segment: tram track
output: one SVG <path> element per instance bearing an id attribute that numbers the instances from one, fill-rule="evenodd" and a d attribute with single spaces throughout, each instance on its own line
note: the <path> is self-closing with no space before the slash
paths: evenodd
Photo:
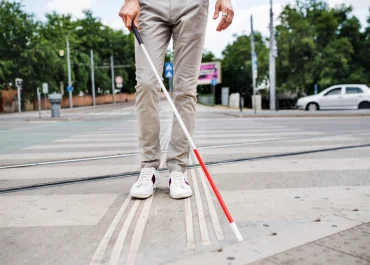
<path id="1" fill-rule="evenodd" d="M 52 165 L 65 164 L 70 163 L 87 162 L 92 161 L 112 159 L 134 157 L 139 156 L 139 153 L 135 152 L 130 152 L 132 153 L 127 153 L 101 156 L 76 158 L 66 159 L 47 161 L 39 161 L 20 164 L 16 164 L 0 165 L 0 170 L 21 168 L 30 167 Z M 367 135 L 370 133 L 364 132 L 359 133 L 341 134 L 327 134 L 318 136 L 304 137 L 291 137 L 275 139 L 256 141 L 250 142 L 246 142 L 227 144 L 214 145 L 210 146 L 201 146 L 197 148 L 200 150 L 212 149 L 248 146 L 280 142 L 284 141 L 285 142 L 298 140 L 302 140 L 317 139 L 325 137 L 348 136 L 354 136 Z M 166 153 L 168 151 L 162 151 L 162 153 Z"/>
<path id="2" fill-rule="evenodd" d="M 133 171 L 131 172 L 126 172 L 115 174 L 96 176 L 83 178 L 79 178 L 57 181 L 48 182 L 42 183 L 38 183 L 30 185 L 17 186 L 0 189 L 0 194 L 4 194 L 8 193 L 25 191 L 30 190 L 60 186 L 67 185 L 82 183 L 99 181 L 111 179 L 130 177 L 136 176 L 141 172 L 137 171 Z M 325 148 L 312 150 L 292 152 L 281 153 L 251 157 L 247 157 L 234 159 L 230 159 L 217 161 L 208 162 L 205 164 L 209 167 L 245 162 L 250 161 L 264 160 L 276 158 L 280 158 L 294 156 L 326 152 L 370 147 L 370 142 L 365 144 L 353 145 L 349 145 L 330 148 Z M 199 163 L 198 164 L 190 165 L 188 168 L 191 169 L 200 167 Z M 168 172 L 168 169 L 161 168 L 163 169 L 159 169 L 160 173 Z"/>

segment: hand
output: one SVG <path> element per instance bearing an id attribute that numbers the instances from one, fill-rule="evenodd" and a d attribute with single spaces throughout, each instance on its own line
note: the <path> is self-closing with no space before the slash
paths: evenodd
<path id="1" fill-rule="evenodd" d="M 127 29 L 131 32 L 132 32 L 131 25 L 132 27 L 132 21 L 134 21 L 134 25 L 138 28 L 139 28 L 138 24 L 138 20 L 140 15 L 140 8 L 139 1 L 137 0 L 126 0 L 124 4 L 120 10 L 119 15 L 122 19 Z"/>
<path id="2" fill-rule="evenodd" d="M 222 10 L 222 18 L 219 24 L 218 25 L 216 30 L 220 32 L 220 31 L 224 30 L 229 27 L 229 26 L 232 22 L 233 21 L 234 13 L 231 2 L 231 0 L 217 0 L 215 7 L 215 12 L 213 18 L 214 20 L 218 18 L 219 16 L 219 14 Z"/>

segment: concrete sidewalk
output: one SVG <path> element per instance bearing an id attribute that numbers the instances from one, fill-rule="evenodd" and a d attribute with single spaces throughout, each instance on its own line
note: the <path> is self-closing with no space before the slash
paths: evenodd
<path id="1" fill-rule="evenodd" d="M 255 265 L 291 265 L 295 264 L 306 265 L 334 264 L 339 265 L 359 264 L 370 265 L 370 246 L 369 242 L 370 234 L 370 223 L 363 223 L 353 220 L 333 215 L 316 220 L 310 224 L 303 224 L 277 233 L 222 248 L 217 249 L 212 252 L 190 258 L 185 260 L 169 263 L 169 265 L 204 264 L 210 264 L 244 265 L 248 264 Z M 324 235 L 320 238 L 315 240 L 318 234 Z"/>
<path id="2" fill-rule="evenodd" d="M 370 117 L 303 119 L 241 119 L 225 115 L 226 110 L 198 105 L 194 139 L 205 162 L 212 163 L 208 168 L 245 241 L 237 243 L 227 220 L 202 170 L 198 167 L 189 168 L 186 174 L 195 195 L 185 200 L 171 200 L 168 188 L 169 172 L 162 172 L 161 181 L 152 197 L 147 200 L 138 200 L 129 196 L 129 191 L 138 176 L 126 173 L 139 170 L 138 143 L 134 108 L 98 109 L 70 113 L 72 118 L 83 114 L 83 119 L 72 122 L 41 123 L 29 122 L 24 118 L 0 120 L 0 165 L 19 165 L 14 168 L 0 169 L 0 263 L 8 265 L 73 265 L 82 264 L 99 265 L 228 264 L 311 264 L 369 264 L 370 182 Z M 171 134 L 172 113 L 168 104 L 161 104 L 161 129 L 160 140 L 162 153 L 160 168 L 164 168 Z M 92 158 L 84 161 L 64 161 L 84 157 Z M 190 155 L 190 165 L 198 164 L 195 157 Z M 1 193 L 1 189 L 9 189 L 13 192 Z M 118 154 L 126 155 L 113 158 L 106 157 Z M 31 162 L 37 164 L 33 166 L 23 165 Z M 55 164 L 42 164 L 51 160 Z"/>
<path id="3" fill-rule="evenodd" d="M 252 264 L 255 265 L 265 265 L 288 264 L 366 264 L 370 264 L 370 247 L 369 243 L 370 231 L 370 222 L 356 227 L 322 239 L 278 254 Z"/>

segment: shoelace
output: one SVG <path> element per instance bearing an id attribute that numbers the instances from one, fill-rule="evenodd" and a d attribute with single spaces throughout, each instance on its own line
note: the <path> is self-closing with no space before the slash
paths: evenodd
<path id="1" fill-rule="evenodd" d="M 172 172 L 171 177 L 171 185 L 174 185 L 178 187 L 178 186 L 183 187 L 184 183 L 184 178 L 182 173 L 180 172 Z"/>
<path id="2" fill-rule="evenodd" d="M 141 172 L 139 177 L 137 181 L 137 185 L 139 186 L 143 185 L 147 185 L 150 180 L 151 182 L 151 179 L 153 175 L 153 173 L 151 169 L 143 169 Z"/>

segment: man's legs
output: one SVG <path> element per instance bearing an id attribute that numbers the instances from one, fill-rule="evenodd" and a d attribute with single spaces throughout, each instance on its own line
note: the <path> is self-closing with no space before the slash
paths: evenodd
<path id="1" fill-rule="evenodd" d="M 174 49 L 174 71 L 175 69 L 174 86 L 175 98 L 174 103 L 190 134 L 193 134 L 195 122 L 196 90 L 205 37 L 208 14 L 208 0 L 185 0 L 183 1 L 177 1 L 179 10 L 173 29 Z M 172 127 L 172 133 L 167 160 L 167 165 L 170 172 L 174 171 L 185 172 L 188 165 L 189 151 L 190 146 L 176 118 L 174 116 Z"/>
<path id="2" fill-rule="evenodd" d="M 137 82 L 136 89 L 136 112 L 141 160 L 141 168 L 148 168 L 153 167 L 158 170 L 160 163 L 160 127 L 158 103 L 158 97 L 160 90 L 160 86 L 141 48 L 135 40 L 136 77 Z M 160 76 L 163 71 L 163 66 L 165 53 L 169 43 L 171 35 L 171 28 L 164 22 L 169 11 L 169 3 L 166 1 L 153 1 L 147 0 L 141 3 L 141 13 L 139 19 L 139 29 L 146 48 Z"/>

